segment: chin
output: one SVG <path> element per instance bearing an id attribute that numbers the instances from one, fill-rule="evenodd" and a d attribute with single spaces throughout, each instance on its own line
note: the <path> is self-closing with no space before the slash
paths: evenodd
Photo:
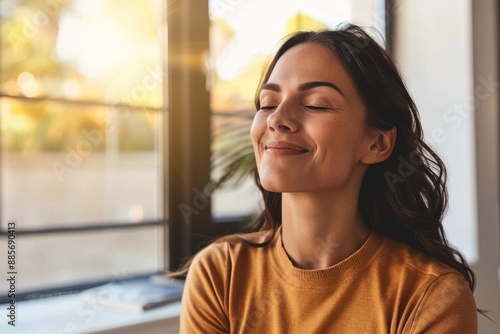
<path id="1" fill-rule="evenodd" d="M 295 173 L 291 173 L 288 171 L 266 168 L 264 168 L 259 171 L 259 178 L 261 186 L 267 191 L 280 193 L 287 192 L 302 192 L 310 190 L 310 186 L 309 182 L 303 182 L 303 177 Z"/>
<path id="2" fill-rule="evenodd" d="M 280 182 L 276 182 L 276 180 L 268 180 L 261 178 L 260 181 L 262 187 L 266 190 L 272 192 L 282 192 L 283 190 L 283 188 Z"/>
<path id="3" fill-rule="evenodd" d="M 294 183 L 290 183 L 282 182 L 283 181 L 278 182 L 275 180 L 271 180 L 267 181 L 261 179 L 261 184 L 264 189 L 271 192 L 283 193 L 284 192 L 295 192 L 299 191 L 296 186 L 293 187 L 290 185 Z"/>

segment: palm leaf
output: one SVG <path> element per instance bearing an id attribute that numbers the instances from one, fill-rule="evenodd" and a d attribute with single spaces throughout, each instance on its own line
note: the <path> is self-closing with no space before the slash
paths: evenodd
<path id="1" fill-rule="evenodd" d="M 255 167 L 255 160 L 252 143 L 250 137 L 251 120 L 245 120 L 245 121 L 223 125 L 219 128 L 217 132 L 213 134 L 213 144 L 212 148 L 213 152 L 212 163 L 212 175 L 215 175 L 215 182 L 220 188 L 224 185 L 237 185 L 252 173 Z"/>

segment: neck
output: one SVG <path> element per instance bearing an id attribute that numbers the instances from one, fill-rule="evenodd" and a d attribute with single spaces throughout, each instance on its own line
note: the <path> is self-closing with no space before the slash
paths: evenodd
<path id="1" fill-rule="evenodd" d="M 357 193 L 351 195 L 344 193 L 338 195 L 319 193 L 282 193 L 282 233 L 283 247 L 296 267 L 308 269 L 324 269 L 340 262 L 348 257 L 361 247 L 368 237 L 370 232 L 357 209 Z"/>

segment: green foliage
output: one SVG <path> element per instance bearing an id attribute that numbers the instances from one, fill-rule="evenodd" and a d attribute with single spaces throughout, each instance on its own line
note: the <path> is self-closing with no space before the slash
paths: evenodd
<path id="1" fill-rule="evenodd" d="M 252 143 L 250 137 L 250 132 L 251 120 L 247 120 L 233 123 L 223 127 L 218 131 L 214 137 L 213 146 L 214 156 L 212 160 L 212 172 L 217 176 L 215 181 L 218 186 L 229 185 L 236 185 L 248 176 L 255 169 L 255 158 Z"/>

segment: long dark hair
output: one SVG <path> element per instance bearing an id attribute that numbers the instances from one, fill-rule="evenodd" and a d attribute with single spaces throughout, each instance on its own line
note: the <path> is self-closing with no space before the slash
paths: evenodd
<path id="1" fill-rule="evenodd" d="M 354 83 L 367 108 L 367 121 L 369 126 L 384 130 L 397 128 L 397 136 L 395 146 L 390 157 L 384 161 L 369 167 L 362 182 L 358 204 L 358 208 L 365 221 L 374 231 L 400 241 L 453 268 L 461 274 L 467 282 L 472 292 L 475 287 L 475 276 L 462 254 L 448 243 L 443 228 L 442 219 L 447 206 L 446 169 L 442 159 L 423 141 L 423 132 L 417 108 L 406 87 L 395 63 L 386 51 L 358 25 L 346 24 L 335 30 L 300 32 L 291 35 L 280 47 L 263 76 L 260 86 L 267 82 L 277 62 L 284 53 L 295 46 L 304 43 L 316 43 L 327 47 L 344 66 Z M 265 208 L 255 221 L 253 231 L 270 231 L 269 236 L 265 242 L 259 244 L 247 242 L 256 247 L 263 247 L 270 243 L 281 223 L 281 193 L 270 192 L 262 187 L 257 170 L 254 171 L 255 180 L 263 196 Z M 257 93 L 255 100 L 256 109 L 261 109 Z"/>

